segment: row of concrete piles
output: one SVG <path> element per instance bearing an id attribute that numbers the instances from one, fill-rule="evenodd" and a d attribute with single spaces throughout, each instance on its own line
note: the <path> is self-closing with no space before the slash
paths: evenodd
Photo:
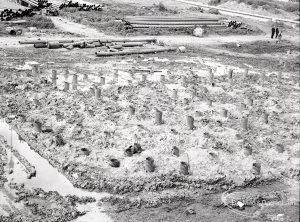
<path id="1" fill-rule="evenodd" d="M 163 118 L 163 111 L 156 109 L 155 112 L 155 124 L 160 125 L 164 123 Z M 194 124 L 195 121 L 193 116 L 188 115 L 186 117 L 187 129 L 191 130 L 197 129 Z M 99 100 L 101 97 L 101 89 L 96 87 L 89 90 L 94 95 L 96 100 Z M 247 106 L 252 107 L 254 102 L 252 98 L 247 98 L 246 102 L 241 104 L 241 110 L 245 110 Z M 248 117 L 243 117 L 241 123 L 241 127 L 244 131 L 249 129 Z M 77 90 L 78 82 L 78 75 L 73 73 L 72 88 L 73 90 Z M 52 82 L 54 86 L 57 86 L 57 71 L 52 69 Z M 131 104 L 128 108 L 128 113 L 130 116 L 135 115 L 136 109 Z M 178 100 L 178 90 L 174 89 L 173 88 L 171 97 L 174 101 Z M 262 115 L 262 120 L 266 125 L 269 121 L 269 114 L 265 112 Z M 227 109 L 223 108 L 221 111 L 221 117 L 227 118 L 229 114 Z M 233 78 L 233 70 L 229 69 L 228 74 L 228 78 L 230 82 Z M 181 82 L 182 86 L 186 86 L 187 83 L 186 76 L 181 77 Z M 70 83 L 65 81 L 64 84 L 64 91 L 70 90 Z M 214 79 L 213 73 L 211 69 L 209 69 L 209 78 L 212 83 Z M 116 70 L 114 74 L 113 81 L 116 82 L 118 81 L 118 71 Z M 160 81 L 163 85 L 166 81 L 165 75 L 160 75 Z M 141 80 L 142 83 L 145 83 L 147 80 L 147 75 L 143 73 Z M 100 85 L 105 85 L 106 82 L 104 77 L 102 75 L 100 78 Z M 65 70 L 64 76 L 68 79 L 69 74 L 69 70 Z M 188 98 L 184 98 L 183 102 L 186 106 L 189 102 Z M 209 99 L 207 100 L 209 107 L 212 107 L 212 100 Z M 245 69 L 244 74 L 245 78 L 248 74 L 248 69 Z M 87 80 L 88 78 L 87 74 L 84 74 L 83 80 Z M 265 80 L 265 75 L 261 75 L 260 79 L 263 81 Z M 196 96 L 196 92 L 194 90 L 192 93 L 192 97 Z M 278 74 L 278 80 L 281 80 L 281 74 Z M 204 93 L 208 93 L 208 90 L 204 90 Z"/>
<path id="2" fill-rule="evenodd" d="M 150 157 L 145 159 L 145 167 L 147 172 L 155 172 L 155 167 L 154 160 Z M 156 109 L 155 112 L 155 124 L 160 125 L 164 123 L 163 118 L 163 111 Z M 190 173 L 189 164 L 185 162 L 180 162 L 180 173 L 184 175 L 189 175 Z M 194 117 L 190 115 L 186 117 L 187 130 L 192 130 L 196 129 L 194 122 Z M 242 118 L 241 127 L 244 131 L 248 131 L 249 127 L 248 118 Z M 72 88 L 77 91 L 78 81 L 78 75 L 73 73 Z M 97 88 L 92 90 L 92 92 L 95 96 L 95 99 L 98 100 L 101 98 L 101 89 Z M 57 86 L 57 71 L 52 69 L 52 77 L 51 77 L 53 85 Z M 259 174 L 261 166 L 259 163 L 253 163 L 253 170 L 255 174 Z M 246 110 L 246 103 L 248 107 L 252 107 L 254 102 L 252 98 L 247 98 L 245 106 L 241 107 Z M 128 108 L 128 112 L 130 116 L 135 115 L 136 111 L 135 107 L 131 104 Z M 228 110 L 224 108 L 221 111 L 221 116 L 227 119 L 228 115 Z M 264 123 L 268 124 L 268 113 L 263 113 L 262 115 Z M 173 90 L 172 95 L 172 99 L 177 100 L 178 98 L 178 94 L 177 90 Z M 214 78 L 213 73 L 211 69 L 209 69 L 209 78 L 211 82 L 214 82 Z M 233 79 L 233 71 L 231 68 L 228 72 L 228 80 Z M 166 76 L 161 74 L 160 78 L 160 82 L 164 84 L 166 81 Z M 68 91 L 71 83 L 65 82 L 64 91 Z M 181 84 L 185 86 L 187 85 L 186 77 L 181 79 Z M 101 85 L 105 85 L 105 78 L 101 75 L 100 80 Z M 117 69 L 114 75 L 114 81 L 117 82 L 118 80 L 118 74 Z M 147 75 L 142 75 L 141 81 L 145 83 L 147 79 Z M 245 149 L 245 155 L 251 155 L 251 151 L 249 149 Z M 69 75 L 69 70 L 65 70 L 64 75 L 67 79 Z M 41 72 L 36 67 L 33 68 L 33 72 L 37 73 Z M 264 81 L 265 79 L 265 74 L 260 75 L 260 79 Z M 245 69 L 244 74 L 245 78 L 248 74 L 248 69 Z M 281 80 L 282 76 L 281 74 L 278 74 L 278 80 Z M 87 74 L 84 74 L 84 79 L 88 78 Z M 179 156 L 174 153 L 180 152 L 175 150 L 173 155 Z M 210 106 L 212 106 L 212 101 L 209 101 Z"/>

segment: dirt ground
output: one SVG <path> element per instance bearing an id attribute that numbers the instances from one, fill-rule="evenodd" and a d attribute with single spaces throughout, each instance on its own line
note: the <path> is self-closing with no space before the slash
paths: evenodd
<path id="1" fill-rule="evenodd" d="M 151 221 L 299 221 L 299 149 L 300 127 L 299 109 L 300 75 L 298 30 L 286 25 L 283 41 L 270 40 L 270 24 L 254 20 L 247 21 L 248 25 L 256 28 L 255 32 L 249 33 L 227 30 L 213 32 L 202 38 L 192 36 L 183 32 L 153 33 L 138 32 L 134 34 L 118 30 L 115 25 L 106 29 L 112 19 L 125 13 L 138 10 L 143 14 L 150 8 L 156 13 L 161 13 L 152 5 L 158 1 L 139 1 L 119 0 L 112 3 L 111 15 L 108 20 L 92 21 L 98 13 L 64 11 L 60 17 L 50 17 L 55 27 L 51 29 L 26 30 L 22 36 L 0 35 L 0 118 L 5 118 L 16 130 L 18 134 L 36 152 L 62 173 L 76 187 L 84 190 L 110 193 L 105 197 L 97 200 L 97 204 L 115 221 Z M 45 191 L 30 191 L 18 184 L 12 184 L 12 192 L 22 198 L 0 204 L 0 209 L 11 213 L 10 217 L 0 214 L 0 219 L 7 221 L 21 214 L 23 221 L 30 220 L 29 214 L 39 212 L 32 221 L 38 221 L 39 215 L 46 221 L 70 221 L 82 218 L 77 204 L 84 201 Z M 184 52 L 165 52 L 156 54 L 107 57 L 96 57 L 97 48 L 51 49 L 35 48 L 31 45 L 20 45 L 18 41 L 35 39 L 58 40 L 103 39 L 121 37 L 124 33 L 132 38 L 154 37 L 165 46 L 174 47 L 185 46 Z M 6 182 L 10 164 L 3 147 L 5 142 L 1 140 L 0 153 L 0 189 Z M 191 10 L 189 6 L 166 0 L 164 4 L 186 16 Z M 65 81 L 71 83 L 74 75 L 78 75 L 78 89 L 65 90 Z M 23 213 L 13 207 L 6 208 L 15 201 L 26 207 Z M 57 87 L 52 82 L 53 70 L 57 70 Z M 125 150 L 130 147 L 141 149 L 131 155 Z M 101 89 L 100 98 L 96 99 L 92 89 Z M 161 123 L 156 122 L 158 110 L 163 113 Z M 112 160 L 119 161 L 120 167 L 112 167 Z M 154 160 L 153 173 L 149 161 L 149 156 Z M 36 128 L 36 121 L 42 124 L 41 131 Z M 51 214 L 45 208 L 49 203 L 51 207 Z M 109 6 L 101 17 L 109 14 Z M 193 116 L 193 128 L 188 124 Z M 38 71 L 34 70 L 34 64 L 38 64 Z M 120 6 L 120 14 L 115 13 Z M 80 20 L 75 20 L 80 12 Z M 17 116 L 12 121 L 10 115 Z M 242 5 L 244 10 L 251 10 Z M 8 195 L 1 191 L 0 195 Z"/>

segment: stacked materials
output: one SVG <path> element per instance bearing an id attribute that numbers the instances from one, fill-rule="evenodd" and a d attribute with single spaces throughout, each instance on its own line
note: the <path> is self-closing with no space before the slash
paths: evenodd
<path id="1" fill-rule="evenodd" d="M 164 47 L 160 47 L 154 44 L 157 40 L 154 38 L 119 38 L 117 39 L 97 39 L 75 40 L 53 40 L 49 41 L 45 40 L 41 40 L 19 41 L 20 44 L 32 44 L 36 48 L 60 49 L 61 48 L 69 49 L 70 50 L 76 48 L 97 48 L 97 52 L 94 53 L 99 57 L 108 56 L 128 55 L 135 54 L 144 54 L 164 52 L 172 51 L 176 51 L 178 49 L 174 48 Z"/>
<path id="2" fill-rule="evenodd" d="M 36 14 L 32 9 L 20 9 L 16 10 L 10 9 L 4 9 L 4 10 L 0 12 L 0 20 L 3 21 L 9 21 L 15 18 L 25 17 L 25 16 L 29 17 L 32 16 Z"/>
<path id="3" fill-rule="evenodd" d="M 124 18 L 124 22 L 129 26 L 133 28 L 171 28 L 186 27 L 205 26 L 220 27 L 224 27 L 224 26 L 217 18 L 201 17 L 163 17 L 143 16 L 129 16 Z"/>
<path id="4" fill-rule="evenodd" d="M 33 8 L 40 9 L 48 7 L 52 4 L 47 1 L 49 0 L 22 0 L 21 3 L 22 5 Z"/>
<path id="5" fill-rule="evenodd" d="M 59 7 L 59 9 L 68 8 L 78 8 L 79 11 L 102 11 L 102 7 L 101 5 L 89 4 L 81 4 L 77 2 L 75 2 L 69 1 L 69 2 L 61 4 Z"/>

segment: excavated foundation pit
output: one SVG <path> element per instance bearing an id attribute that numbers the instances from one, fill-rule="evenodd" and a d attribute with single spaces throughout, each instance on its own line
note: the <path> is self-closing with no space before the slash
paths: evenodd
<path id="1" fill-rule="evenodd" d="M 102 193 L 90 192 L 76 188 L 71 184 L 69 180 L 56 169 L 50 165 L 48 161 L 40 156 L 40 155 L 30 148 L 28 144 L 21 138 L 13 128 L 9 126 L 4 119 L 0 119 L 0 135 L 4 137 L 7 141 L 9 145 L 19 152 L 21 156 L 31 163 L 30 164 L 34 166 L 36 170 L 36 176 L 28 180 L 24 167 L 17 157 L 8 149 L 8 157 L 10 160 L 9 164 L 11 165 L 12 169 L 12 173 L 7 176 L 8 182 L 22 183 L 28 188 L 34 189 L 35 188 L 40 188 L 46 191 L 56 191 L 62 195 L 75 195 L 79 197 L 94 197 L 97 201 L 108 194 Z M 106 222 L 111 221 L 109 217 L 104 213 L 102 213 L 100 208 L 97 205 L 97 203 L 91 203 L 86 206 L 82 205 L 79 205 L 79 210 L 85 210 L 89 212 L 82 217 L 81 217 L 74 221 L 80 221 L 84 220 L 86 221 L 91 220 L 96 218 L 100 221 Z M 21 207 L 19 203 L 18 205 Z"/>

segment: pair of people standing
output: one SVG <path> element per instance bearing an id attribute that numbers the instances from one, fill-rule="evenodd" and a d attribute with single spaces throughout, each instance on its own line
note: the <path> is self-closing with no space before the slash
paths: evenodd
<path id="1" fill-rule="evenodd" d="M 279 39 L 280 41 L 282 37 L 282 33 L 283 32 L 279 31 L 279 28 L 275 26 L 273 26 L 271 30 L 271 36 L 272 40 L 274 37 Z"/>

